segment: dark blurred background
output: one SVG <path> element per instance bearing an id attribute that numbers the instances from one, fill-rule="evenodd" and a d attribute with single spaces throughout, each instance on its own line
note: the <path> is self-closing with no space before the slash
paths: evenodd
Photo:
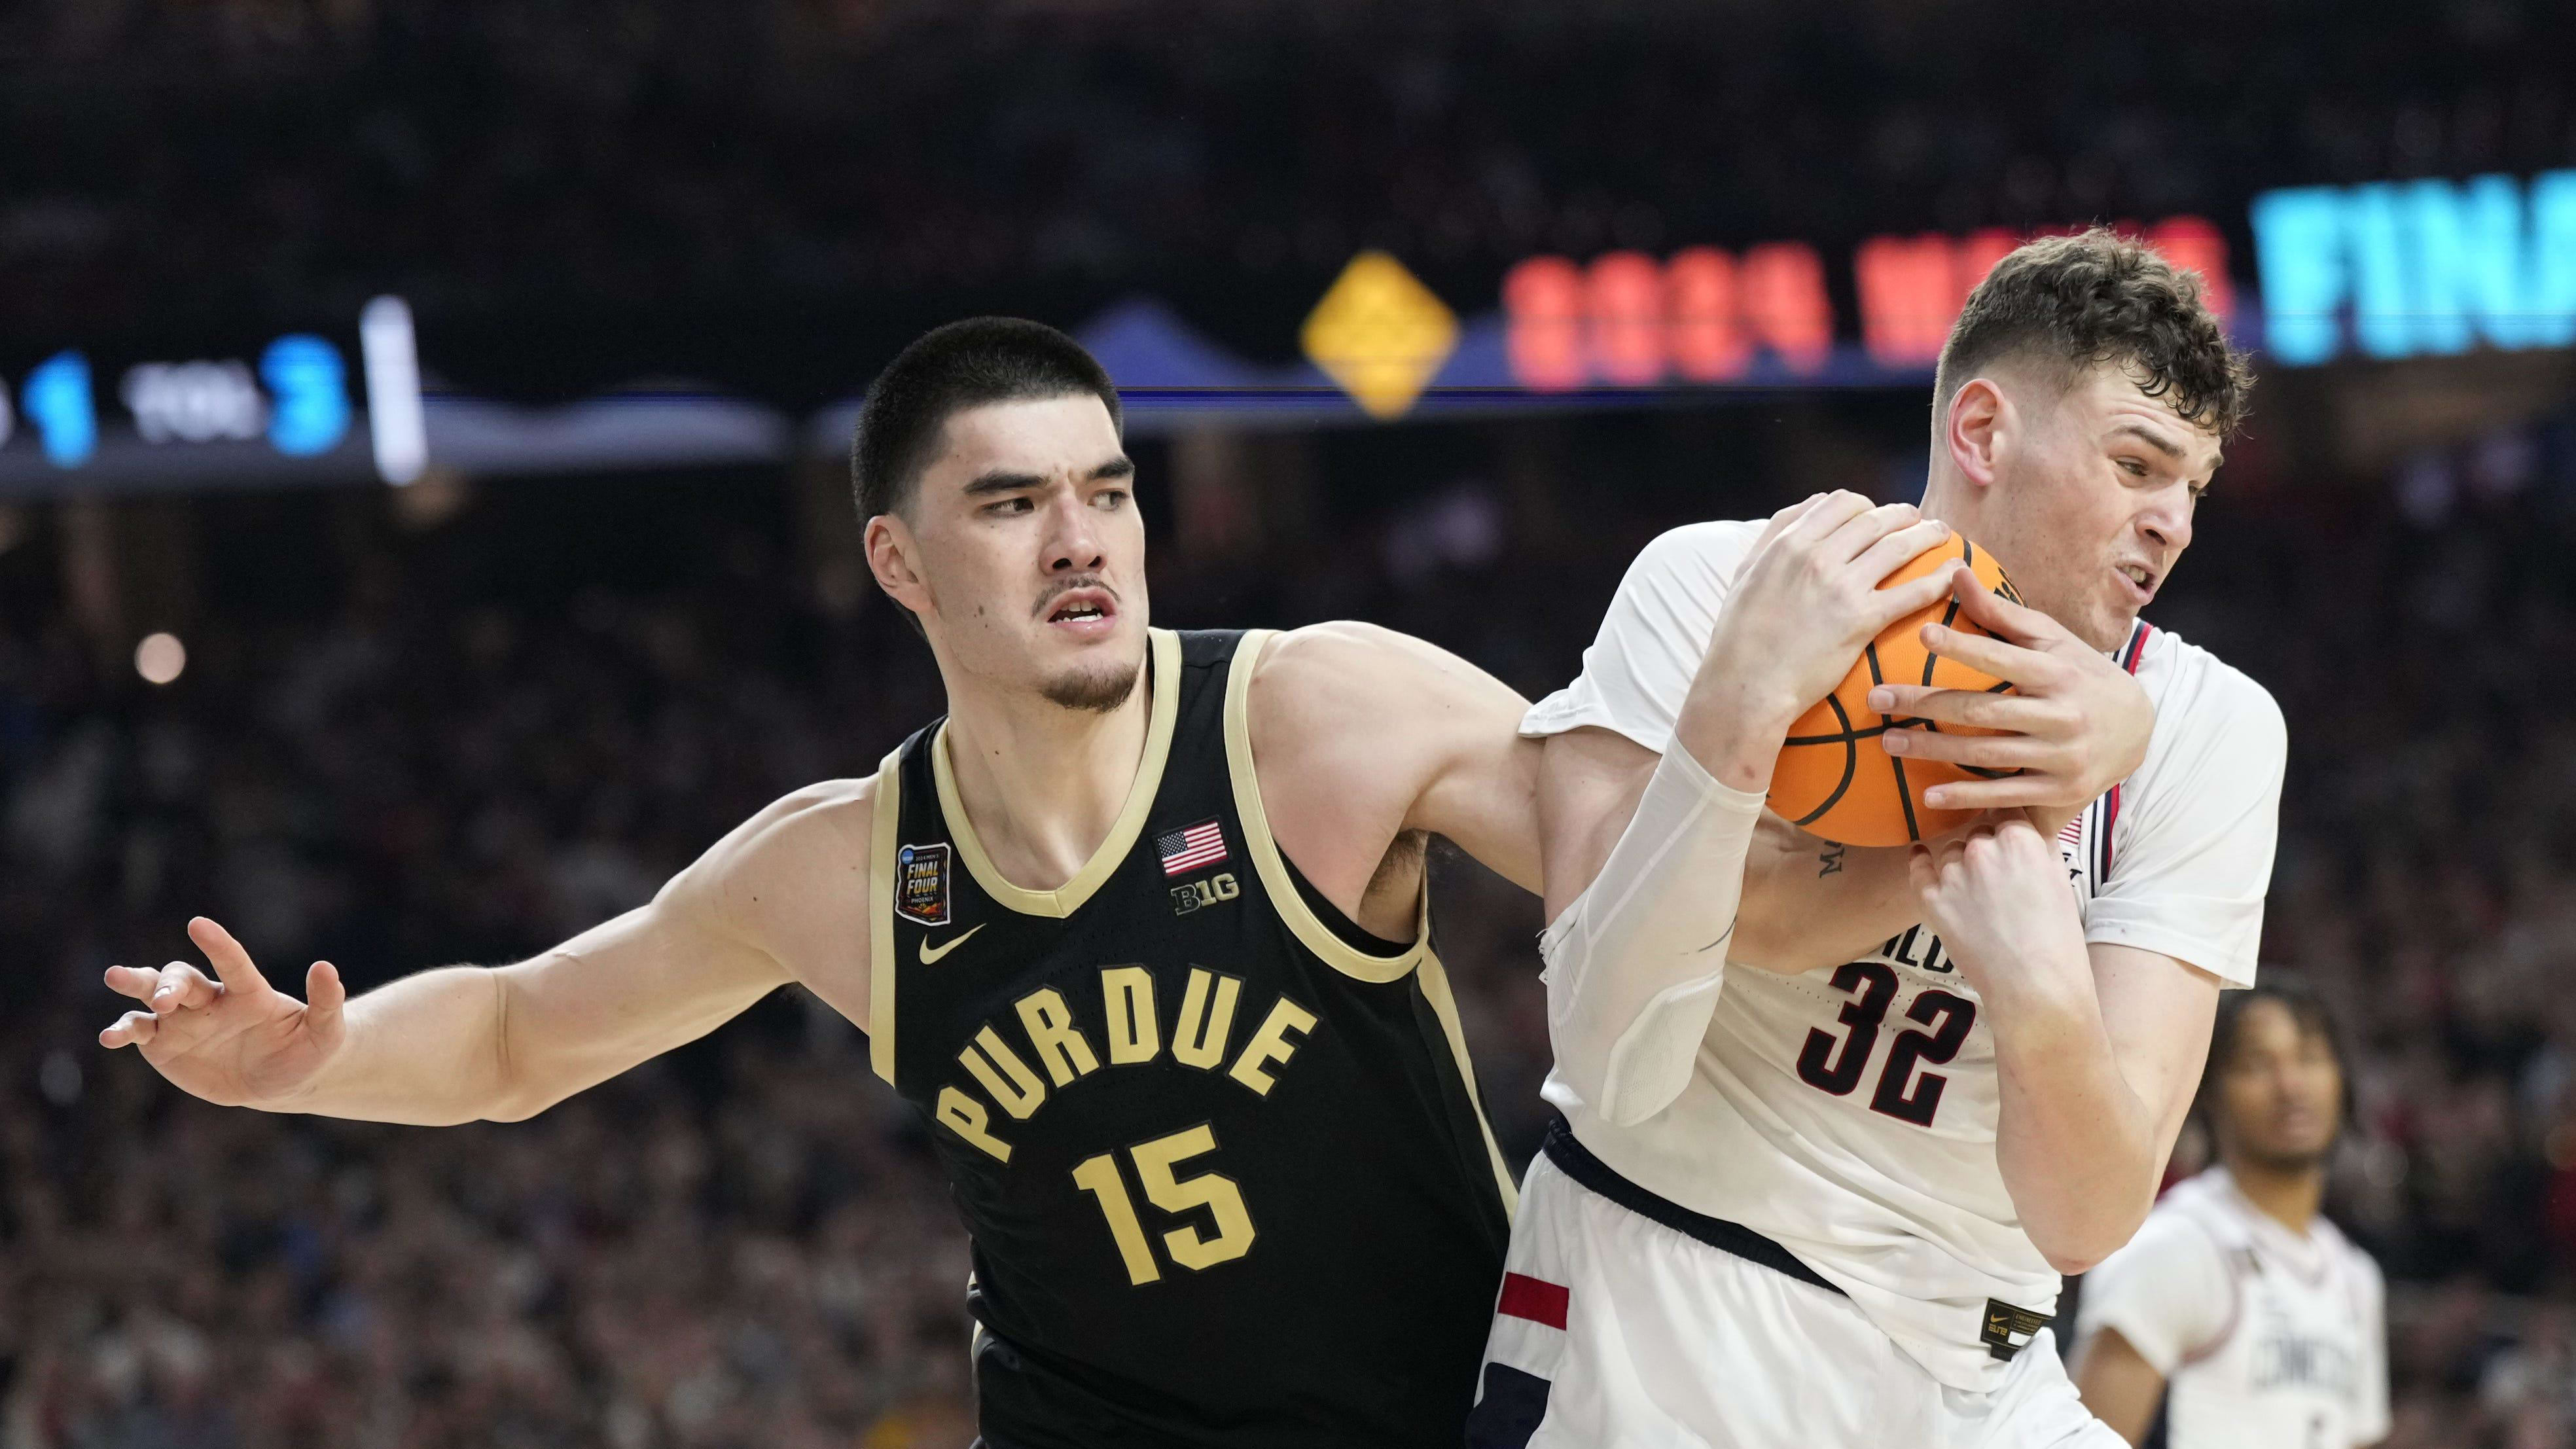
<path id="1" fill-rule="evenodd" d="M 1928 372 L 1872 343 L 1868 240 L 2205 217 L 2265 382 L 2155 620 L 2245 668 L 2284 704 L 2294 741 L 2264 958 L 2324 987 L 2352 1041 L 2358 1101 L 2330 1208 L 2391 1273 L 2400 1446 L 2576 1446 L 2576 568 L 2576 366 L 2554 337 L 2373 346 L 2361 281 L 2336 356 L 2310 367 L 2271 357 L 2263 322 L 2280 250 L 2250 219 L 2266 192 L 2503 175 L 2533 198 L 2519 277 L 2543 312 L 2576 265 L 2576 220 L 2552 232 L 2539 179 L 2576 165 L 2576 13 L 2541 0 L 2368 4 L 2267 0 L 2081 12 L 2042 3 L 1064 3 L 28 0 L 0 11 L 0 364 L 15 422 L 0 438 L 0 1449 L 267 1449 L 271 1446 L 942 1446 L 964 1444 L 964 1243 L 917 1128 L 873 1080 L 857 1033 L 800 992 L 528 1123 L 426 1132 L 219 1111 L 92 1040 L 120 1008 L 98 971 L 180 955 L 189 914 L 220 916 L 278 971 L 324 955 L 364 986 L 433 963 L 512 960 L 631 905 L 762 802 L 811 779 L 858 773 L 941 706 L 936 674 L 859 567 L 835 412 L 909 335 L 952 316 L 999 309 L 1091 331 L 1138 298 L 1235 369 L 1100 344 L 1132 383 L 1158 624 L 1247 627 L 1356 616 L 1425 635 L 1536 696 L 1565 682 L 1635 548 L 1680 521 L 1754 515 L 1825 486 L 1910 498 L 1921 487 Z M 1516 266 L 1789 241 L 1817 254 L 1841 359 L 1807 379 L 1450 388 L 1381 423 L 1332 395 L 1268 415 L 1243 378 L 1304 379 L 1299 326 L 1363 248 L 1400 258 L 1494 359 Z M 1543 1123 L 1535 903 L 1452 854 L 1435 867 L 1443 936 L 1499 1133 L 1525 1159 Z M 428 403 L 425 468 L 392 487 L 366 461 L 379 414 L 355 319 L 380 295 L 407 302 Z M 325 337 L 345 359 L 346 437 L 299 454 L 275 427 L 293 390 L 258 349 L 287 333 Z M 134 379 L 153 360 L 213 368 L 155 442 Z M 77 353 L 97 439 L 38 378 Z"/>

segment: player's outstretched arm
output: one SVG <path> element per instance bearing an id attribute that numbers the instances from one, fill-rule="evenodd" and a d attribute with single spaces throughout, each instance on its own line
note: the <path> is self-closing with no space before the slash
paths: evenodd
<path id="1" fill-rule="evenodd" d="M 1775 516 L 1744 561 L 1677 716 L 1671 743 L 1659 758 L 1601 729 L 1577 731 L 1549 740 L 1541 791 L 1551 926 L 1546 938 L 1551 1034 L 1561 1077 L 1603 1118 L 1623 1126 L 1650 1118 L 1683 1089 L 1720 988 L 1764 790 L 1790 724 L 1847 672 L 1865 644 L 1891 621 L 1936 601 L 1949 584 L 1937 577 L 1880 589 L 1880 580 L 1947 534 L 1908 505 L 1879 506 L 1848 493 L 1814 497 Z"/>
<path id="2" fill-rule="evenodd" d="M 1360 900 L 1368 891 L 1391 842 L 1407 831 L 1443 835 L 1496 873 L 1534 892 L 1540 887 L 1535 797 L 1539 745 L 1517 735 L 1527 703 L 1517 692 L 1466 660 L 1419 639 L 1364 622 L 1332 622 L 1291 631 L 1270 642 L 1258 663 L 1250 701 L 1252 740 L 1274 836 L 1318 888 L 1337 902 Z"/>
<path id="3" fill-rule="evenodd" d="M 1911 864 L 1922 913 L 1982 1002 L 1995 1042 L 2000 1099 L 1996 1147 L 1998 1166 L 2024 1229 L 2053 1267 L 2064 1273 L 2084 1272 L 2127 1241 L 2145 1218 L 2200 1075 L 2219 990 L 2218 979 L 2169 956 L 2124 944 L 2089 944 L 2054 846 L 2027 820 L 2011 819 L 1914 851 Z"/>
<path id="4" fill-rule="evenodd" d="M 215 922 L 199 917 L 188 928 L 214 973 L 180 961 L 157 970 L 111 967 L 106 984 L 143 1004 L 100 1034 L 104 1047 L 134 1046 L 173 1084 L 217 1104 L 422 1125 L 520 1119 L 719 1025 L 789 979 L 791 958 L 831 978 L 816 985 L 846 1011 L 863 1009 L 869 782 L 839 782 L 790 795 L 740 827 L 666 885 L 654 900 L 527 961 L 499 968 L 460 966 L 422 972 L 350 1001 L 329 962 L 311 966 L 302 1002 L 270 985 L 243 946 Z"/>

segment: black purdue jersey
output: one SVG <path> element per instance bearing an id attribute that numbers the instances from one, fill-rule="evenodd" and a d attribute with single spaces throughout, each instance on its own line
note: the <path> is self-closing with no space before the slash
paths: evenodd
<path id="1" fill-rule="evenodd" d="M 1150 727 L 1127 806 L 1092 860 L 1059 890 L 1025 891 L 999 877 L 957 803 L 942 724 L 923 729 L 883 762 L 875 809 L 871 1051 L 875 1069 L 924 1115 L 973 1241 L 976 1380 L 981 1428 L 992 1449 L 1201 1446 L 1313 1449 L 1459 1444 L 1502 1269 L 1512 1188 L 1482 1118 L 1452 997 L 1424 920 L 1410 947 L 1368 937 L 1301 881 L 1270 838 L 1250 758 L 1246 689 L 1265 634 L 1151 632 Z"/>

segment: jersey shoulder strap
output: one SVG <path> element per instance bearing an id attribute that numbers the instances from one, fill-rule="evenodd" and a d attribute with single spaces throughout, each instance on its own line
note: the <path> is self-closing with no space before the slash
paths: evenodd
<path id="1" fill-rule="evenodd" d="M 1246 845 L 1273 909 L 1302 945 L 1332 969 L 1360 980 L 1379 983 L 1398 981 L 1431 958 L 1427 880 L 1421 895 L 1413 941 L 1396 954 L 1378 954 L 1361 949 L 1318 914 L 1274 839 L 1254 757 L 1249 694 L 1263 653 L 1277 640 L 1275 630 L 1245 630 L 1230 663 L 1224 706 L 1224 747 L 1238 817 Z"/>

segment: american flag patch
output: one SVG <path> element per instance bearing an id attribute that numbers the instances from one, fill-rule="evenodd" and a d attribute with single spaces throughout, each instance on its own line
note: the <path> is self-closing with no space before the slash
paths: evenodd
<path id="1" fill-rule="evenodd" d="M 1158 836 L 1157 847 L 1166 876 L 1180 875 L 1228 859 L 1220 821 L 1214 817 Z"/>

